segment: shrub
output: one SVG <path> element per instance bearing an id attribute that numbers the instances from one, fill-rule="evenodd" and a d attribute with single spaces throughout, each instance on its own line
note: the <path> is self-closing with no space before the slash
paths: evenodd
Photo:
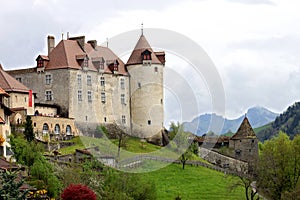
<path id="1" fill-rule="evenodd" d="M 79 184 L 75 185 L 76 184 L 70 184 L 67 188 L 66 187 L 61 195 L 61 198 L 64 200 L 83 200 L 81 199 L 88 200 L 96 200 L 96 195 L 91 189 L 84 185 Z"/>

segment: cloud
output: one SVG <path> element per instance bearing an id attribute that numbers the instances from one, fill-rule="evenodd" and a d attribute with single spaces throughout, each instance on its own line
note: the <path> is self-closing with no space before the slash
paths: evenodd
<path id="1" fill-rule="evenodd" d="M 276 5 L 273 1 L 267 0 L 229 0 L 227 1 L 238 3 L 244 4 L 255 5 L 261 4 L 272 5 Z"/>

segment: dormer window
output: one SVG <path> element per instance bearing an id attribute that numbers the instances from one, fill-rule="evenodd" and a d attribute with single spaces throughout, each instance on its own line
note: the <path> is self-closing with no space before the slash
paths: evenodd
<path id="1" fill-rule="evenodd" d="M 45 67 L 49 61 L 49 60 L 48 56 L 43 55 L 39 55 L 36 60 L 37 62 L 37 72 L 43 72 L 43 71 Z"/>
<path id="2" fill-rule="evenodd" d="M 86 68 L 88 67 L 88 57 L 85 57 L 83 63 L 83 67 Z"/>
<path id="3" fill-rule="evenodd" d="M 44 63 L 42 59 L 43 58 L 39 58 L 37 61 L 37 67 L 44 67 Z"/>
<path id="4" fill-rule="evenodd" d="M 142 52 L 142 60 L 151 60 L 151 52 L 148 50 L 146 50 Z"/>
<path id="5" fill-rule="evenodd" d="M 113 69 L 113 71 L 118 71 L 118 67 L 119 63 L 116 59 L 114 62 Z"/>

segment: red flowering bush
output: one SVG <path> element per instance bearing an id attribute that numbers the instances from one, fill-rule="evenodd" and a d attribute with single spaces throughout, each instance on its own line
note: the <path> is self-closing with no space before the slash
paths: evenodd
<path id="1" fill-rule="evenodd" d="M 64 200 L 96 200 L 96 194 L 88 187 L 84 185 L 78 184 L 70 184 L 67 188 L 66 187 L 61 195 L 61 198 Z"/>

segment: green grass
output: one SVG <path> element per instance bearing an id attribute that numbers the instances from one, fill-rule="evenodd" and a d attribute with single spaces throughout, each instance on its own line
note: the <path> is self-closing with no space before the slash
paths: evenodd
<path id="1" fill-rule="evenodd" d="M 233 177 L 213 170 L 202 167 L 188 166 L 182 171 L 182 165 L 176 164 L 171 164 L 166 167 L 159 170 L 139 175 L 144 179 L 155 182 L 157 194 L 157 199 L 169 200 L 173 200 L 178 196 L 180 196 L 182 200 L 191 200 L 195 199 L 208 200 L 240 200 L 245 199 L 244 192 L 242 187 L 237 188 L 232 191 L 228 188 L 234 183 L 239 180 L 237 177 Z"/>
<path id="2" fill-rule="evenodd" d="M 66 154 L 70 154 L 74 153 L 76 149 L 84 149 L 86 148 L 98 146 L 100 148 L 101 152 L 108 154 L 113 153 L 111 154 L 116 154 L 117 151 L 118 141 L 117 139 L 112 140 L 108 140 L 103 138 L 95 138 L 84 136 L 80 136 L 82 137 L 76 137 L 68 142 L 72 142 L 76 143 L 72 146 L 67 147 L 63 148 L 60 149 L 59 152 L 64 155 Z M 128 152 L 129 154 L 130 152 L 137 153 L 146 153 L 153 152 L 157 150 L 161 149 L 161 147 L 146 142 L 142 143 L 140 139 L 132 137 L 128 137 L 127 139 L 126 137 L 126 147 L 122 147 L 121 150 L 122 153 Z"/>
<path id="3" fill-rule="evenodd" d="M 125 139 L 126 141 L 126 145 L 125 147 L 121 147 L 121 149 L 123 149 L 127 151 L 138 153 L 147 153 L 155 151 L 161 149 L 161 147 L 156 145 L 151 144 L 146 142 L 141 142 L 141 138 L 129 137 Z M 119 140 L 115 139 L 111 141 L 116 145 L 118 145 L 118 141 Z"/>

